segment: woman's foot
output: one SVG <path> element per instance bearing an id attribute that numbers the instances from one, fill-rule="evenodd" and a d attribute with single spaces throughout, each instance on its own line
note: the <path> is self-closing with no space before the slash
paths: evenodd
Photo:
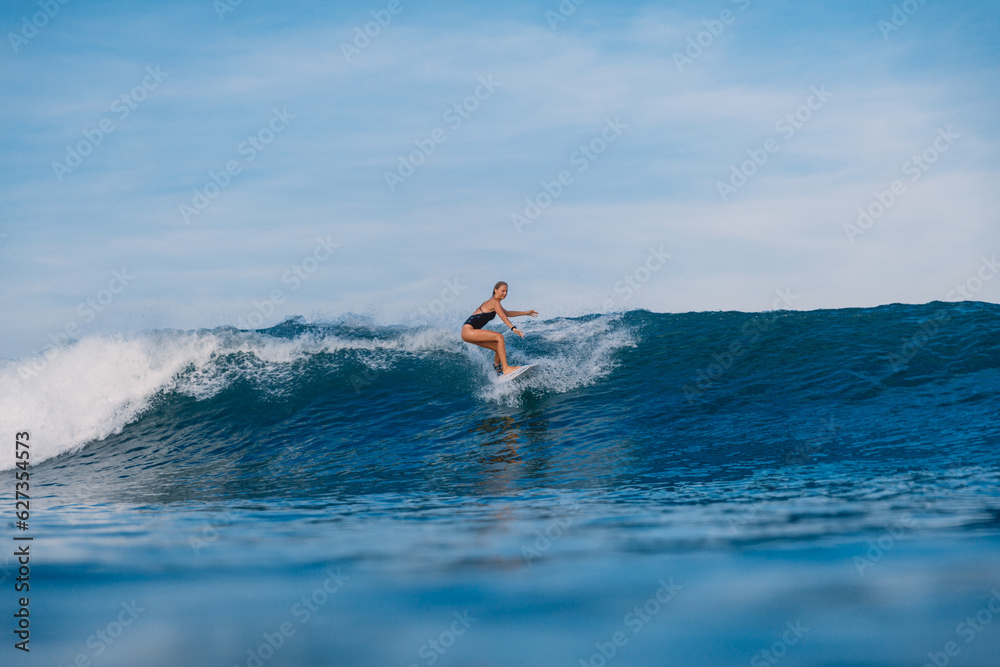
<path id="1" fill-rule="evenodd" d="M 505 369 L 503 369 L 502 374 L 508 374 L 520 368 L 520 366 L 509 366 Z"/>
<path id="2" fill-rule="evenodd" d="M 502 366 L 498 363 L 494 364 L 494 366 L 495 372 L 499 375 L 503 375 L 503 370 Z"/>

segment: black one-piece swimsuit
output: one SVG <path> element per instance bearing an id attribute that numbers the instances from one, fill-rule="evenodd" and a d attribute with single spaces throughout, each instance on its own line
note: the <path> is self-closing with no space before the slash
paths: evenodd
<path id="1" fill-rule="evenodd" d="M 493 319 L 497 313 L 494 311 L 487 313 L 476 313 L 470 316 L 463 324 L 470 324 L 475 329 L 480 329 Z"/>

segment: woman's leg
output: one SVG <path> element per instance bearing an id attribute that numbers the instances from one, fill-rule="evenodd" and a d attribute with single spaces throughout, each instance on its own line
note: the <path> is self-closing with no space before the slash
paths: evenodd
<path id="1" fill-rule="evenodd" d="M 472 343 L 491 350 L 495 352 L 495 358 L 501 366 L 505 374 L 520 367 L 517 366 L 508 366 L 503 335 L 498 332 L 474 329 L 471 325 L 464 325 L 462 329 L 461 336 L 464 341 Z"/>
<path id="2" fill-rule="evenodd" d="M 499 367 L 502 371 L 502 363 L 500 355 L 495 342 L 490 342 L 488 343 L 476 343 L 476 344 L 491 350 L 495 352 L 494 353 L 493 364 L 495 368 Z"/>

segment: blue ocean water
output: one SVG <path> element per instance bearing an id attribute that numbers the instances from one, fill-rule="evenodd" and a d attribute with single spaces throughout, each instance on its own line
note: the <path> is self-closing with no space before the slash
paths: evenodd
<path id="1" fill-rule="evenodd" d="M 507 385 L 493 382 L 490 353 L 459 341 L 456 328 L 381 326 L 348 317 L 331 324 L 290 320 L 268 330 L 156 331 L 130 337 L 87 337 L 46 357 L 1 362 L 2 433 L 31 432 L 33 508 L 32 651 L 29 657 L 4 648 L 4 664 L 183 665 L 566 665 L 996 665 L 1000 651 L 1000 305 L 937 303 L 804 312 L 659 314 L 642 311 L 525 322 L 526 338 L 508 341 L 512 363 L 542 363 L 537 371 Z M 0 564 L 5 609 L 14 610 L 12 555 Z M 12 513 L 1 538 L 11 545 Z"/>

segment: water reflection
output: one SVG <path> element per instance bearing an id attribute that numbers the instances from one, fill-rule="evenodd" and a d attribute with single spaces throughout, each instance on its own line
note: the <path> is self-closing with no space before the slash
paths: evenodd
<path id="1" fill-rule="evenodd" d="M 471 433 L 483 437 L 480 445 L 485 451 L 483 461 L 488 464 L 505 463 L 521 463 L 522 460 L 518 452 L 518 448 L 523 438 L 518 420 L 511 416 L 499 416 L 484 419 L 470 429 Z"/>

